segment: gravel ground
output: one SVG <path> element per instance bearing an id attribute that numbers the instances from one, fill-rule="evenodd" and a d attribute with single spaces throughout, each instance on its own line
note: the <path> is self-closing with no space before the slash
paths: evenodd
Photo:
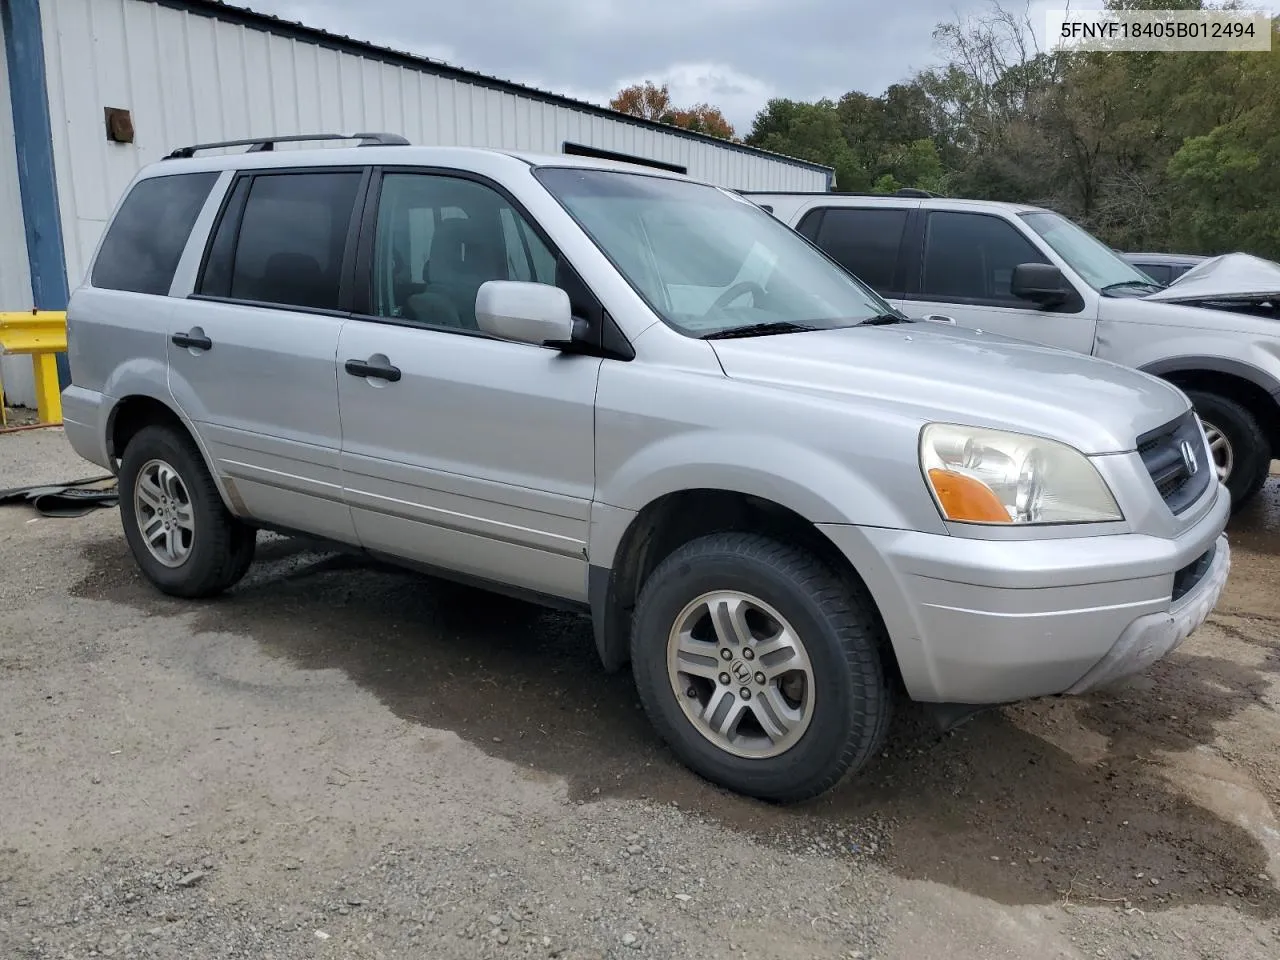
<path id="1" fill-rule="evenodd" d="M 193 604 L 163 598 L 138 578 L 111 508 L 74 520 L 45 520 L 23 505 L 0 512 L 0 958 L 245 958 L 714 957 L 990 960 L 997 957 L 1275 960 L 1280 954 L 1280 755 L 1280 641 L 1280 481 L 1273 480 L 1262 501 L 1232 525 L 1236 565 L 1220 610 L 1179 652 L 1121 691 L 992 711 L 940 739 L 909 709 L 898 720 L 888 748 L 860 780 L 801 808 L 775 809 L 711 788 L 673 761 L 645 724 L 628 677 L 600 674 L 585 621 L 264 537 L 251 575 L 219 601 Z M 99 475 L 52 429 L 0 436 L 0 488 Z"/>

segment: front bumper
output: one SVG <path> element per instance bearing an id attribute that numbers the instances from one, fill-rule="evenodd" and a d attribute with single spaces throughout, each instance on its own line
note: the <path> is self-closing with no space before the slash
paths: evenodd
<path id="1" fill-rule="evenodd" d="M 1208 617 L 1220 597 L 1230 569 L 1230 549 L 1223 533 L 1230 513 L 1229 494 L 1219 485 L 1202 516 L 1176 539 L 1130 534 L 1038 540 L 988 540 L 846 525 L 821 525 L 866 581 L 885 621 L 909 695 L 919 701 L 970 704 L 993 704 L 1055 694 L 1082 693 L 1140 672 L 1175 648 Z"/>
<path id="2" fill-rule="evenodd" d="M 1205 561 L 1207 569 L 1186 594 L 1172 604 L 1168 612 L 1148 614 L 1133 621 L 1103 658 L 1065 692 L 1071 694 L 1082 694 L 1143 671 L 1177 647 L 1208 618 L 1215 607 L 1225 586 L 1230 570 L 1230 549 L 1226 536 L 1220 536 Z"/>

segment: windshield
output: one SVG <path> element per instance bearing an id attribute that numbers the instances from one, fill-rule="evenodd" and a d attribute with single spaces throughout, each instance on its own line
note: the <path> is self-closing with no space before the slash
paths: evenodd
<path id="1" fill-rule="evenodd" d="M 753 203 L 709 185 L 642 174 L 578 168 L 540 168 L 535 175 L 575 219 L 665 323 L 687 335 L 701 337 L 768 324 L 760 332 L 843 327 L 897 312 L 886 302 L 816 250 L 799 235 Z"/>
<path id="2" fill-rule="evenodd" d="M 1145 293 L 1162 286 L 1124 260 L 1109 247 L 1069 219 L 1052 212 L 1022 213 L 1023 218 L 1077 274 L 1094 288 L 1104 292 L 1118 284 L 1131 285 L 1133 294 Z"/>

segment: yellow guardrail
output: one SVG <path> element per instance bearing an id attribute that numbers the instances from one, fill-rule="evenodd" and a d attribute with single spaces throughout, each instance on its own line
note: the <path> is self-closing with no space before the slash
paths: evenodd
<path id="1" fill-rule="evenodd" d="M 33 310 L 25 312 L 0 312 L 0 355 L 30 355 L 32 361 L 39 420 L 47 424 L 58 424 L 62 422 L 62 415 L 56 354 L 67 351 L 66 311 L 45 311 Z M 4 420 L 3 387 L 0 383 L 0 420 Z"/>

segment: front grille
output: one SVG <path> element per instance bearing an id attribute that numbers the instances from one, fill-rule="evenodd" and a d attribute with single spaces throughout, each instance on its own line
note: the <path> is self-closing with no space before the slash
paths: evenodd
<path id="1" fill-rule="evenodd" d="M 1161 497 L 1174 515 L 1183 512 L 1205 491 L 1214 475 L 1214 468 L 1205 445 L 1202 432 L 1193 411 L 1189 410 L 1181 417 L 1138 438 L 1137 450 Z M 1184 447 L 1191 452 L 1191 464 L 1184 454 Z"/>
<path id="2" fill-rule="evenodd" d="M 1203 578 L 1209 569 L 1216 549 L 1212 547 L 1189 564 L 1176 572 L 1173 584 L 1172 601 L 1176 602 L 1196 586 Z"/>

